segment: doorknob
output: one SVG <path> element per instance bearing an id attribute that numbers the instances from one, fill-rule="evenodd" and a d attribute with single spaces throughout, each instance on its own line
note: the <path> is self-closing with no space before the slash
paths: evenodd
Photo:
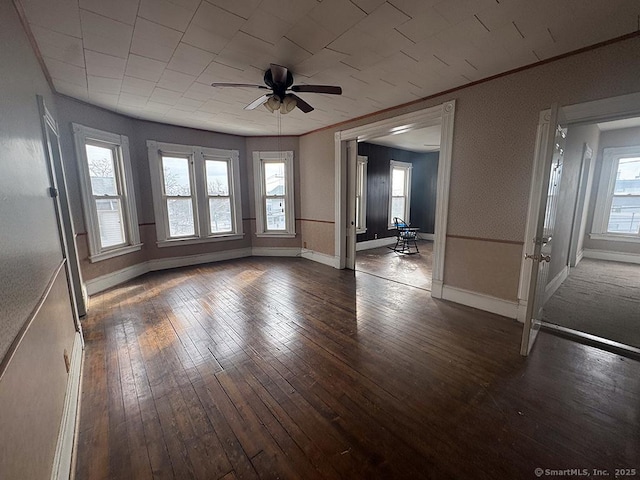
<path id="1" fill-rule="evenodd" d="M 526 254 L 525 257 L 526 259 L 530 259 L 534 261 L 543 262 L 547 262 L 548 264 L 551 260 L 551 256 L 549 255 L 545 255 L 547 256 L 540 254 L 540 255 L 536 257 L 535 255 L 530 254 Z"/>

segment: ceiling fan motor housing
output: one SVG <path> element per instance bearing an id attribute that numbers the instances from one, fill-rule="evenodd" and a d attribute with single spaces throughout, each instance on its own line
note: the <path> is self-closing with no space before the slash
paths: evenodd
<path id="1" fill-rule="evenodd" d="M 282 82 L 275 81 L 271 69 L 266 69 L 264 76 L 264 81 L 266 85 L 270 87 L 273 91 L 280 99 L 284 99 L 286 94 L 286 90 L 293 84 L 293 76 L 291 72 L 287 70 L 286 73 L 286 80 Z"/>

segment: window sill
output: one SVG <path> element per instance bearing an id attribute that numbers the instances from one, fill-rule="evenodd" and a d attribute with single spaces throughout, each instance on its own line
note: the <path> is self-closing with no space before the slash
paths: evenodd
<path id="1" fill-rule="evenodd" d="M 143 244 L 139 243 L 134 245 L 129 245 L 110 250 L 93 255 L 88 256 L 91 263 L 95 263 L 122 255 L 128 254 L 140 250 Z"/>
<path id="2" fill-rule="evenodd" d="M 289 233 L 285 232 L 281 233 L 268 233 L 264 232 L 262 233 L 256 233 L 256 237 L 263 238 L 295 238 L 297 234 L 293 233 Z"/>
<path id="3" fill-rule="evenodd" d="M 192 237 L 176 239 L 164 240 L 156 242 L 156 244 L 159 248 L 172 247 L 187 245 L 217 242 L 239 240 L 244 239 L 244 234 L 226 234 L 224 235 L 220 235 L 202 238 L 196 238 Z"/>
<path id="4" fill-rule="evenodd" d="M 640 236 L 636 235 L 611 234 L 598 233 L 589 233 L 589 238 L 593 240 L 600 240 L 617 242 L 634 243 L 640 243 Z"/>

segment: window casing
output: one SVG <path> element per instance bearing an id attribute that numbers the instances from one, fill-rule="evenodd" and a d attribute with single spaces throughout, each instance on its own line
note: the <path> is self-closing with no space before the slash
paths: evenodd
<path id="1" fill-rule="evenodd" d="M 79 124 L 73 124 L 75 148 L 79 166 L 81 192 L 91 263 L 139 250 L 141 247 L 129 151 L 128 137 L 87 127 Z"/>
<path id="2" fill-rule="evenodd" d="M 367 170 L 368 158 L 365 156 L 357 156 L 356 175 L 356 233 L 363 233 L 367 232 L 366 221 L 367 185 Z"/>
<path id="3" fill-rule="evenodd" d="M 640 146 L 624 147 L 604 148 L 603 159 L 594 215 L 591 238 L 632 242 L 640 242 Z"/>
<path id="4" fill-rule="evenodd" d="M 293 151 L 275 152 L 263 152 L 257 151 L 253 153 L 254 163 L 254 178 L 256 205 L 256 236 L 265 236 L 295 237 L 294 181 L 293 160 Z"/>
<path id="5" fill-rule="evenodd" d="M 228 150 L 163 143 L 149 140 L 147 143 L 151 174 L 157 237 L 159 246 L 240 239 L 243 235 L 239 169 L 239 152 L 235 150 Z"/>
<path id="6" fill-rule="evenodd" d="M 411 186 L 411 180 L 412 164 L 410 163 L 391 160 L 390 165 L 389 211 L 388 228 L 395 228 L 393 220 L 395 216 L 402 219 L 406 222 L 410 224 L 410 208 Z"/>

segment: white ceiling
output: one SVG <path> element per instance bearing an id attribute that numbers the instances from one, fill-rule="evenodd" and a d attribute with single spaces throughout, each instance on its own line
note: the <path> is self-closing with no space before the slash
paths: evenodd
<path id="1" fill-rule="evenodd" d="M 375 144 L 417 152 L 431 152 L 440 150 L 441 130 L 441 126 L 437 125 L 408 131 L 401 133 L 389 135 L 372 139 L 367 139 L 366 142 Z"/>
<path id="2" fill-rule="evenodd" d="M 318 94 L 299 94 L 316 109 L 307 115 L 297 110 L 282 117 L 282 133 L 299 134 L 385 109 L 631 32 L 637 29 L 640 6 L 638 0 L 187 0 L 13 0 L 21 5 L 57 92 L 128 115 L 166 123 L 247 135 L 278 134 L 276 115 L 263 108 L 248 112 L 242 109 L 264 91 L 245 88 L 212 88 L 211 82 L 262 83 L 263 72 L 274 62 L 292 70 L 296 83 L 341 85 L 344 93 L 341 97 Z"/>

